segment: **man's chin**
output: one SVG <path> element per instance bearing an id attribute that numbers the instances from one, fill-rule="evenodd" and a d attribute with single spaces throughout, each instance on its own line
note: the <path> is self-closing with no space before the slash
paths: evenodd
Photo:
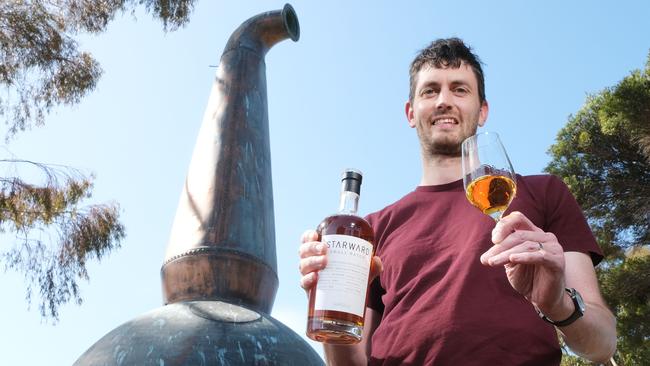
<path id="1" fill-rule="evenodd" d="M 437 155 L 454 156 L 461 156 L 461 144 L 462 142 L 458 136 L 445 136 L 441 138 L 435 139 L 431 144 L 429 149 L 432 153 Z"/>
<path id="2" fill-rule="evenodd" d="M 434 145 L 430 150 L 431 154 L 435 156 L 461 157 L 461 150 L 460 145 Z"/>
<path id="3" fill-rule="evenodd" d="M 427 138 L 423 138 L 423 136 L 419 136 L 421 144 L 425 151 L 432 156 L 442 156 L 457 157 L 461 156 L 461 145 L 463 138 L 459 136 L 457 131 L 449 131 L 449 133 L 436 134 L 436 136 L 430 136 Z"/>

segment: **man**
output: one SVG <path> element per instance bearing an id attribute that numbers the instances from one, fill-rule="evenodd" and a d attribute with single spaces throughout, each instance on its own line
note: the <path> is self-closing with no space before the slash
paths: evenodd
<path id="1" fill-rule="evenodd" d="M 559 330 L 572 351 L 594 361 L 605 361 L 614 354 L 616 344 L 615 321 L 600 295 L 593 266 L 603 258 L 575 200 L 561 180 L 548 175 L 517 177 L 517 196 L 509 208 L 510 213 L 497 223 L 468 204 L 463 191 L 460 150 L 461 142 L 486 123 L 489 108 L 485 98 L 483 74 L 480 61 L 458 38 L 436 40 L 417 56 L 410 68 L 410 95 L 405 109 L 409 126 L 416 129 L 420 141 L 423 173 L 420 185 L 400 200 L 367 217 L 376 233 L 376 256 L 373 260 L 373 280 L 369 293 L 363 342 L 352 346 L 324 345 L 328 363 L 338 365 L 558 365 L 561 354 L 555 329 Z M 300 253 L 301 286 L 307 291 L 317 282 L 317 272 L 327 264 L 326 247 L 317 241 L 316 232 L 308 231 L 303 235 Z"/>

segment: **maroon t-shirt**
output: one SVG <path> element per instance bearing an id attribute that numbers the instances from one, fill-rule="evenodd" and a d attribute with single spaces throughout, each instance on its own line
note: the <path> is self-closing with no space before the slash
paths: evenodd
<path id="1" fill-rule="evenodd" d="M 376 253 L 383 261 L 384 271 L 372 284 L 369 295 L 368 306 L 382 313 L 381 322 L 371 340 L 371 365 L 560 365 L 561 354 L 556 333 L 553 326 L 541 320 L 531 304 L 510 286 L 503 267 L 488 267 L 480 263 L 479 256 L 492 246 L 491 237 L 494 221 L 467 202 L 461 180 L 447 184 L 435 186 L 420 186 L 395 203 L 367 217 L 376 233 Z M 578 205 L 562 181 L 551 175 L 517 176 L 517 194 L 508 211 L 520 211 L 536 225 L 545 231 L 554 233 L 565 250 L 588 253 L 595 265 L 602 259 L 602 255 Z"/>

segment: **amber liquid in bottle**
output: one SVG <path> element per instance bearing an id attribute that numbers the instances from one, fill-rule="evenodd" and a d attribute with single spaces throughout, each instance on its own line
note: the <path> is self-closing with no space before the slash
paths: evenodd
<path id="1" fill-rule="evenodd" d="M 333 344 L 352 344 L 361 342 L 367 296 L 369 272 L 371 259 L 374 254 L 374 232 L 367 221 L 356 215 L 361 181 L 361 175 L 358 171 L 346 170 L 343 176 L 343 186 L 339 213 L 325 218 L 317 228 L 319 239 L 328 246 L 328 266 L 319 272 L 317 284 L 310 290 L 307 331 L 307 336 L 316 341 Z"/>

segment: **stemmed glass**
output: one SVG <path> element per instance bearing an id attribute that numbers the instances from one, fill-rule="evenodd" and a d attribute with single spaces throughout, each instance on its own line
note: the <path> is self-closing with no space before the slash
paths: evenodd
<path id="1" fill-rule="evenodd" d="M 497 133 L 493 132 L 482 132 L 465 139 L 462 144 L 462 161 L 463 181 L 467 198 L 470 203 L 498 222 L 516 194 L 516 179 L 514 170 L 506 151 Z"/>

